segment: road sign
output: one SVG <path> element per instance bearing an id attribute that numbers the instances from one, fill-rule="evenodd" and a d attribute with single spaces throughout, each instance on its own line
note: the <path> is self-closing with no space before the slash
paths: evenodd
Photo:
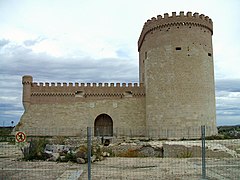
<path id="1" fill-rule="evenodd" d="M 20 142 L 18 143 L 22 142 L 25 142 L 26 140 L 26 134 L 24 132 L 18 131 L 20 132 L 16 132 L 15 137 L 16 142 Z"/>

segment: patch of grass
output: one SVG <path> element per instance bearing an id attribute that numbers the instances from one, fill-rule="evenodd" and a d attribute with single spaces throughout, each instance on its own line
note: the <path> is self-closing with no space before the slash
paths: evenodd
<path id="1" fill-rule="evenodd" d="M 207 140 L 218 140 L 229 139 L 222 135 L 211 135 L 213 136 L 208 136 L 204 138 Z"/>
<path id="2" fill-rule="evenodd" d="M 14 127 L 0 127 L 0 142 L 10 142 L 11 144 L 13 143 L 14 145 L 15 141 L 15 136 L 10 134 L 12 133 L 12 131 Z"/>
<path id="3" fill-rule="evenodd" d="M 179 153 L 181 154 L 176 156 L 179 158 L 191 158 L 192 156 L 192 151 L 191 151 L 187 149 L 187 150 L 181 153 Z"/>
<path id="4" fill-rule="evenodd" d="M 0 135 L 3 136 L 11 135 L 11 133 L 14 127 L 0 127 Z"/>

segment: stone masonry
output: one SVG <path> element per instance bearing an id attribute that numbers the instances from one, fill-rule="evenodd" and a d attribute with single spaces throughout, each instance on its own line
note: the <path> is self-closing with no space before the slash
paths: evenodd
<path id="1" fill-rule="evenodd" d="M 212 20 L 208 17 L 201 14 L 188 12 L 186 15 L 182 11 L 178 16 L 174 11 L 170 17 L 166 12 L 163 17 L 160 15 L 149 20 L 145 23 L 138 41 L 139 61 L 139 83 L 109 83 L 73 83 L 36 83 L 31 76 L 23 76 L 23 103 L 25 111 L 15 129 L 24 131 L 30 135 L 47 135 L 56 136 L 60 135 L 69 136 L 85 136 L 87 126 L 94 127 L 94 136 L 107 136 L 111 137 L 124 136 L 163 138 L 195 138 L 200 136 L 200 126 L 203 125 L 207 126 L 207 135 L 213 135 L 217 133 L 216 124 L 215 92 L 212 42 L 213 26 Z"/>

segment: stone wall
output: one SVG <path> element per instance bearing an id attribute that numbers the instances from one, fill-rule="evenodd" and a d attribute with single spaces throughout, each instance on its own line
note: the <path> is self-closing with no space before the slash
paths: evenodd
<path id="1" fill-rule="evenodd" d="M 153 18 L 145 23 L 143 30 L 139 39 L 140 75 L 140 82 L 143 83 L 146 89 L 146 128 L 150 130 L 157 127 L 161 128 L 163 127 L 168 129 L 175 127 L 182 129 L 190 129 L 204 125 L 212 127 L 213 131 L 210 134 L 216 134 L 216 118 L 215 99 L 214 76 L 212 42 L 212 22 L 209 18 L 202 15 L 187 13 L 185 16 L 182 11 L 178 16 L 175 12 L 170 18 L 166 13 L 163 18 L 159 16 L 157 18 Z"/>
<path id="2" fill-rule="evenodd" d="M 80 102 L 73 103 L 55 104 L 33 104 L 28 107 L 27 111 L 25 111 L 17 128 L 19 130 L 25 131 L 27 135 L 45 135 L 55 136 L 59 135 L 70 136 L 76 136 L 85 137 L 87 127 L 94 127 L 94 122 L 97 116 L 101 114 L 105 114 L 109 115 L 112 119 L 113 123 L 113 135 L 138 136 L 145 136 L 145 98 L 135 98 L 129 97 L 131 98 L 118 99 L 118 100 L 114 99 L 92 100 L 91 99 Z"/>

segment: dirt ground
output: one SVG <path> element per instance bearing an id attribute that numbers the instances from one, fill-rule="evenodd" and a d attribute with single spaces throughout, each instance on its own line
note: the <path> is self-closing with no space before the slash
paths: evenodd
<path id="1" fill-rule="evenodd" d="M 91 172 L 92 180 L 99 180 L 106 179 L 113 180 L 117 179 L 122 180 L 135 180 L 158 179 L 178 179 L 176 180 L 185 179 L 201 179 L 201 158 L 127 158 L 111 157 L 113 158 L 108 158 L 103 161 L 93 163 Z M 40 161 L 30 162 L 20 161 L 17 159 L 21 158 L 21 151 L 17 146 L 0 143 L 0 179 L 8 180 L 9 179 L 25 179 L 29 180 L 34 179 L 34 180 L 49 179 L 47 180 L 56 179 L 67 179 L 71 180 L 78 179 L 87 179 L 87 165 L 78 164 L 69 162 L 69 163 L 46 162 Z M 219 159 L 213 158 L 215 159 L 206 159 L 207 169 L 206 171 L 207 175 L 207 179 L 240 179 L 240 158 L 223 158 Z"/>
<path id="2" fill-rule="evenodd" d="M 170 179 L 168 180 L 177 179 L 187 179 L 192 180 L 197 179 L 201 179 L 201 159 L 193 158 L 130 158 L 109 158 L 104 161 L 96 163 L 92 165 L 92 179 L 129 179 L 133 180 L 160 179 Z M 206 159 L 207 167 L 207 179 L 240 179 L 240 164 L 239 159 L 233 158 L 235 159 Z M 82 179 L 87 179 L 87 172 L 82 174 Z"/>

